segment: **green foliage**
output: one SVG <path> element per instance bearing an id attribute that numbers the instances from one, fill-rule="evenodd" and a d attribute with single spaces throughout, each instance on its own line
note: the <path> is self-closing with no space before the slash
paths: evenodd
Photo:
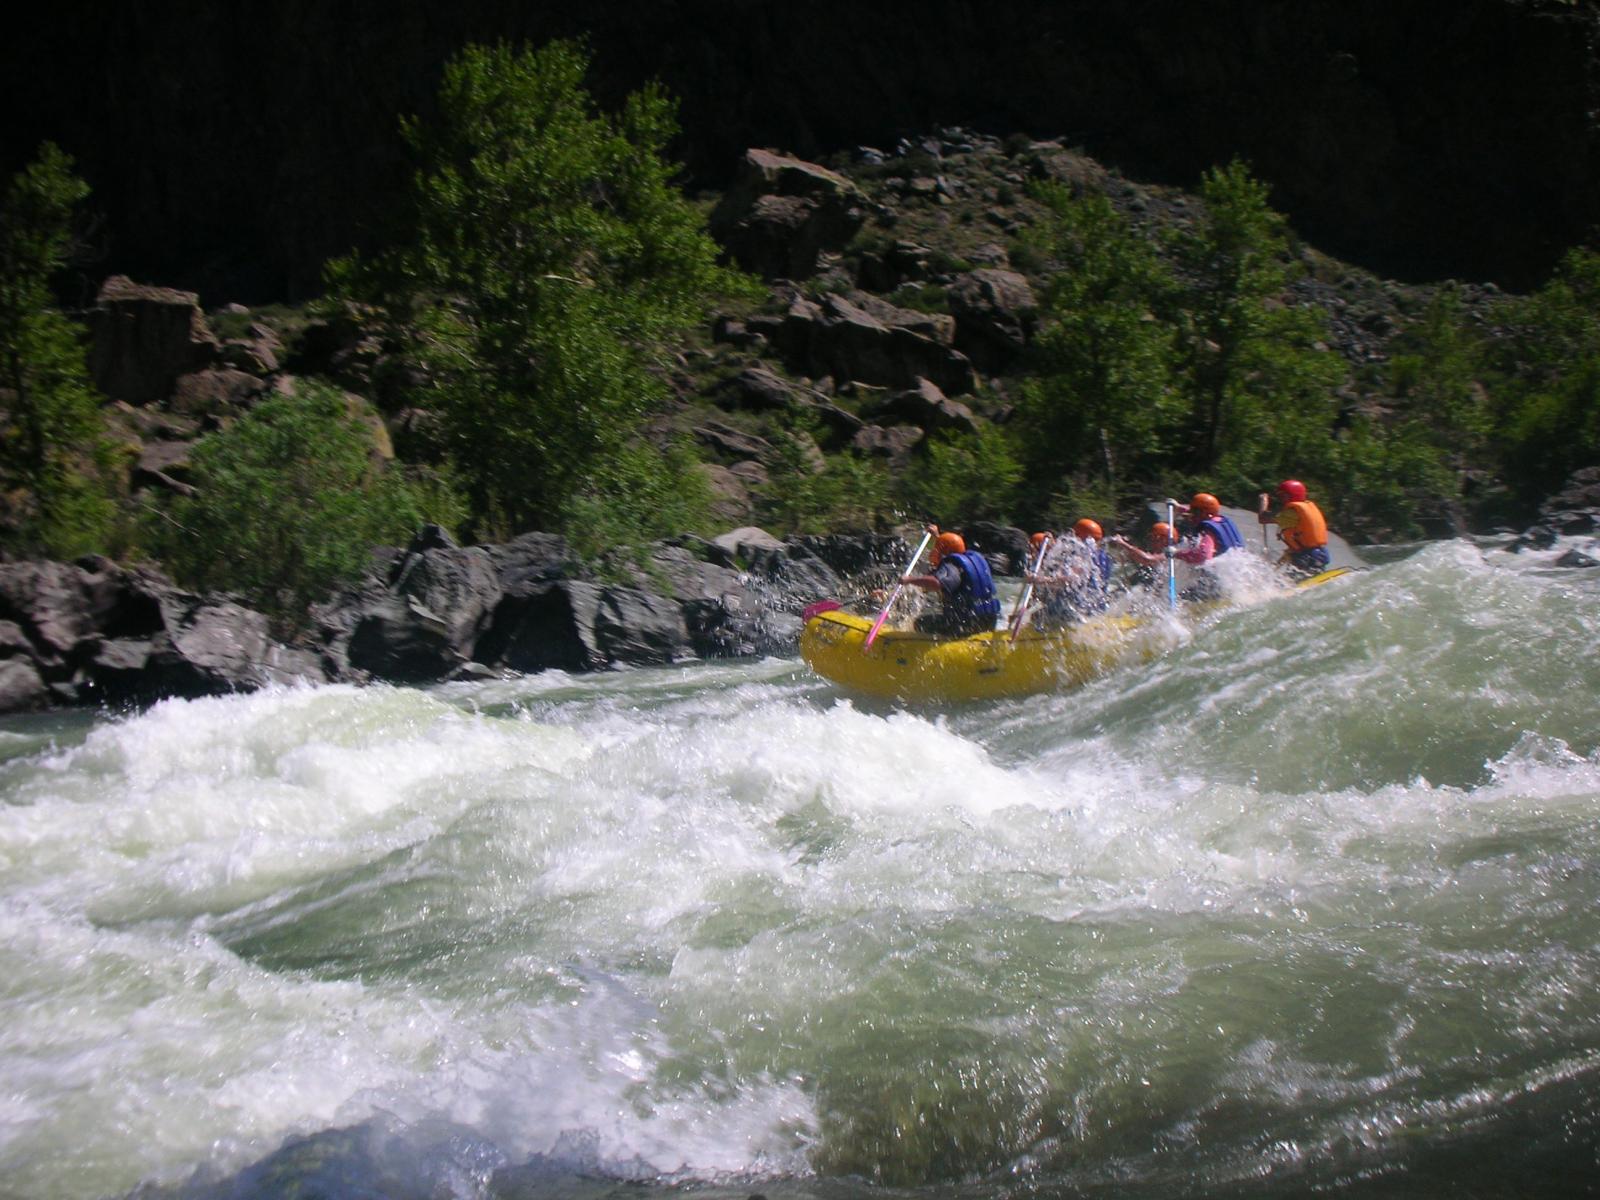
<path id="1" fill-rule="evenodd" d="M 1024 472 L 1010 436 L 1000 427 L 986 425 L 973 434 L 943 433 L 930 440 L 921 462 L 912 472 L 905 484 L 908 505 L 914 511 L 943 526 L 959 527 L 977 520 L 1000 519 L 1010 515 Z"/>
<path id="2" fill-rule="evenodd" d="M 1431 439 L 1442 449 L 1473 454 L 1481 451 L 1492 426 L 1492 418 L 1477 380 L 1479 351 L 1476 339 L 1466 330 L 1459 290 L 1452 284 L 1434 293 L 1417 326 L 1397 339 L 1398 352 L 1391 358 L 1389 379 L 1394 394 L 1411 418 L 1426 425 Z"/>
<path id="3" fill-rule="evenodd" d="M 616 546 L 639 548 L 650 541 L 681 532 L 709 532 L 711 493 L 694 452 L 686 443 L 675 443 L 662 453 L 644 442 L 623 448 L 599 465 L 568 505 L 567 535 L 575 551 L 586 560 L 598 561 Z"/>
<path id="4" fill-rule="evenodd" d="M 177 498 L 149 519 L 150 545 L 179 581 L 195 589 L 234 591 L 286 625 L 301 623 L 308 605 L 361 573 L 374 545 L 405 540 L 426 520 L 451 526 L 463 511 L 445 481 L 412 482 L 377 461 L 373 433 L 338 390 L 303 380 L 295 395 L 267 399 L 234 424 L 199 441 L 192 456 L 196 495 Z"/>
<path id="5" fill-rule="evenodd" d="M 815 437 L 817 425 L 802 418 L 774 439 L 774 454 L 768 464 L 768 482 L 759 490 L 758 510 L 765 525 L 776 534 L 825 532 L 842 528 L 877 527 L 892 515 L 890 476 L 885 464 L 851 451 L 820 462 Z"/>
<path id="6" fill-rule="evenodd" d="M 1039 255 L 1063 264 L 1047 281 L 1040 296 L 1041 328 L 1033 347 L 1035 377 L 1026 382 L 1019 411 L 1033 492 L 1047 495 L 1063 476 L 1087 469 L 1101 473 L 1107 481 L 1146 477 L 1175 447 L 1174 433 L 1182 417 L 1171 330 L 1154 317 L 1172 295 L 1173 281 L 1148 241 L 1099 193 L 1076 198 L 1062 184 L 1040 184 L 1031 191 L 1049 213 L 1028 239 Z"/>
<path id="7" fill-rule="evenodd" d="M 720 267 L 701 213 L 673 187 L 664 148 L 675 131 L 673 105 L 654 87 L 632 95 L 616 116 L 596 113 L 583 84 L 588 59 L 575 45 L 558 41 L 535 51 L 469 45 L 445 68 L 435 124 L 407 121 L 402 131 L 418 162 L 401 244 L 370 263 L 351 256 L 331 267 L 331 282 L 346 296 L 386 305 L 426 380 L 417 401 L 440 417 L 442 451 L 454 465 L 470 503 L 475 532 L 499 536 L 531 527 L 569 528 L 593 519 L 594 478 L 631 475 L 634 467 L 616 463 L 667 393 L 659 370 L 674 336 L 703 317 L 714 294 L 749 286 Z"/>
<path id="8" fill-rule="evenodd" d="M 1173 250 L 1186 284 L 1181 301 L 1180 345 L 1190 410 L 1191 452 L 1200 468 L 1219 468 L 1219 489 L 1293 468 L 1302 472 L 1330 449 L 1334 391 L 1347 374 L 1344 363 L 1321 344 L 1326 330 L 1319 311 L 1286 305 L 1282 294 L 1294 274 L 1286 222 L 1268 203 L 1267 187 L 1236 161 L 1206 173 L 1200 189 L 1206 212 L 1193 229 L 1174 238 Z"/>
<path id="9" fill-rule="evenodd" d="M 1368 417 L 1357 418 L 1336 445 L 1332 456 L 1320 468 L 1328 488 L 1315 478 L 1310 481 L 1320 494 L 1340 496 L 1340 514 L 1384 539 L 1422 536 L 1426 531 L 1419 517 L 1438 514 L 1442 503 L 1460 496 L 1455 474 L 1446 464 L 1431 425 L 1417 418 L 1392 421 L 1382 426 Z"/>
<path id="10" fill-rule="evenodd" d="M 1495 315 L 1508 329 L 1508 336 L 1494 348 L 1489 360 L 1495 373 L 1493 414 L 1496 437 L 1507 480 L 1525 499 L 1535 500 L 1559 487 L 1574 469 L 1600 463 L 1600 253 L 1584 249 L 1570 251 L 1551 280 L 1531 296 L 1503 301 Z"/>
<path id="11" fill-rule="evenodd" d="M 72 160 L 53 145 L 45 144 L 34 162 L 13 177 L 0 200 L 0 493 L 12 514 L 12 541 L 17 551 L 66 558 L 109 548 L 115 519 L 111 480 L 116 455 L 105 437 L 99 398 L 88 377 L 80 331 L 55 305 L 49 282 L 68 262 L 73 250 L 73 213 L 89 190 L 72 172 Z"/>

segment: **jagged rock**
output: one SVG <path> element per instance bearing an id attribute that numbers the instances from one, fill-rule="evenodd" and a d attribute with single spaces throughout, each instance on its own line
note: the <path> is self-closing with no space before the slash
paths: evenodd
<path id="1" fill-rule="evenodd" d="M 954 345 L 984 371 L 995 372 L 1010 366 L 1023 351 L 1036 323 L 1037 301 L 1026 277 L 1014 271 L 982 267 L 960 276 L 945 290 L 955 325 Z"/>
<path id="2" fill-rule="evenodd" d="M 708 422 L 692 430 L 696 438 L 719 453 L 735 459 L 769 459 L 773 452 L 772 443 L 719 422 Z"/>
<path id="3" fill-rule="evenodd" d="M 1572 568 L 1586 568 L 1600 566 L 1600 561 L 1590 555 L 1575 549 L 1567 551 L 1555 560 L 1554 565 L 1559 567 Z"/>
<path id="4" fill-rule="evenodd" d="M 841 576 L 856 576 L 878 571 L 888 567 L 897 571 L 911 548 L 901 536 L 883 533 L 833 533 L 821 535 L 804 535 L 791 539 L 792 545 L 823 562 Z"/>
<path id="5" fill-rule="evenodd" d="M 690 654 L 689 633 L 678 605 L 637 589 L 605 586 L 581 580 L 561 580 L 504 600 L 495 612 L 493 626 L 479 653 L 478 661 L 526 672 L 553 668 L 571 671 L 598 670 L 613 664 L 648 665 L 669 663 Z"/>
<path id="6" fill-rule="evenodd" d="M 930 248 L 909 241 L 899 241 L 881 252 L 863 254 L 859 262 L 858 281 L 861 287 L 877 292 L 892 292 L 905 282 L 925 280 L 932 274 L 930 263 L 934 253 Z"/>
<path id="7" fill-rule="evenodd" d="M 913 451 L 926 437 L 924 430 L 916 426 L 900 426 L 886 427 L 870 424 L 865 426 L 855 434 L 850 445 L 858 452 L 885 458 L 894 469 L 902 469 L 909 463 Z"/>
<path id="8" fill-rule="evenodd" d="M 823 251 L 841 249 L 863 224 L 870 204 L 852 182 L 820 166 L 761 149 L 747 149 L 738 174 L 709 218 L 710 231 L 740 265 L 767 278 L 805 279 L 816 273 Z"/>
<path id="9" fill-rule="evenodd" d="M 502 593 L 499 575 L 490 553 L 480 546 L 463 549 L 450 544 L 437 544 L 440 530 L 430 525 L 395 565 L 388 594 L 370 600 L 353 623 L 348 646 L 348 661 L 353 668 L 384 678 L 407 682 L 444 679 L 473 657 L 479 633 L 486 627 Z"/>
<path id="10" fill-rule="evenodd" d="M 268 385 L 266 381 L 254 375 L 229 367 L 190 372 L 174 380 L 168 404 L 172 411 L 188 416 L 216 418 L 235 415 L 250 406 L 266 392 Z"/>
<path id="11" fill-rule="evenodd" d="M 715 390 L 714 399 L 723 408 L 736 408 L 754 411 L 783 411 L 793 408 L 797 402 L 795 386 L 763 367 L 752 367 L 744 370 L 726 381 Z"/>
<path id="12" fill-rule="evenodd" d="M 930 433 L 950 429 L 956 429 L 968 434 L 975 433 L 979 427 L 977 418 L 967 406 L 949 399 L 935 384 L 925 379 L 919 379 L 914 387 L 891 395 L 881 402 L 878 413 L 918 427 Z"/>
<path id="13" fill-rule="evenodd" d="M 911 331 L 945 346 L 953 345 L 956 334 L 956 322 L 953 316 L 943 313 L 932 313 L 901 307 L 868 292 L 851 292 L 846 298 L 850 304 L 887 326 Z"/>
<path id="14" fill-rule="evenodd" d="M 34 664 L 28 659 L 19 657 L 0 660 L 0 713 L 21 712 L 46 707 L 50 699 L 50 692 Z"/>
<path id="15" fill-rule="evenodd" d="M 229 601 L 209 600 L 175 593 L 167 598 L 168 617 L 164 629 L 149 638 L 106 639 L 98 644 L 86 667 L 95 695 L 112 703 L 145 703 L 169 697 L 191 698 L 254 690 L 267 685 L 326 680 L 316 655 L 280 644 L 271 637 L 266 616 Z"/>
<path id="16" fill-rule="evenodd" d="M 723 522 L 740 521 L 749 517 L 753 511 L 752 497 L 746 481 L 727 467 L 712 463 L 700 463 L 697 468 L 705 479 L 711 498 L 711 514 Z"/>
<path id="17" fill-rule="evenodd" d="M 748 561 L 755 553 L 782 549 L 784 543 L 760 527 L 747 526 L 731 530 L 712 539 L 712 543 L 733 558 Z"/>
<path id="18" fill-rule="evenodd" d="M 1578 470 L 1567 480 L 1561 491 L 1546 500 L 1540 509 L 1540 524 L 1562 534 L 1581 534 L 1600 530 L 1600 465 Z"/>
<path id="19" fill-rule="evenodd" d="M 839 295 L 827 295 L 820 304 L 800 298 L 793 301 L 773 340 L 795 369 L 812 376 L 831 375 L 838 381 L 856 381 L 871 385 L 901 388 L 914 387 L 918 378 L 929 378 L 949 394 L 972 392 L 977 381 L 970 361 L 962 354 L 912 329 L 889 325 Z"/>
<path id="20" fill-rule="evenodd" d="M 250 337 L 226 340 L 222 345 L 219 356 L 223 362 L 245 372 L 262 376 L 273 374 L 279 370 L 284 351 L 282 342 L 270 327 L 258 323 L 250 325 Z"/>
<path id="21" fill-rule="evenodd" d="M 177 378 L 215 361 L 220 347 L 207 325 L 194 293 L 140 285 L 123 276 L 112 276 L 103 283 L 90 318 L 91 344 L 88 364 L 96 386 L 108 396 L 139 406 L 163 399 L 171 393 Z"/>

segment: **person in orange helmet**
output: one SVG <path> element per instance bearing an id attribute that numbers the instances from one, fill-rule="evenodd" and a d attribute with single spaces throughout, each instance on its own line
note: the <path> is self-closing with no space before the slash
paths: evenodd
<path id="1" fill-rule="evenodd" d="M 960 534 L 940 531 L 932 524 L 927 529 L 936 535 L 931 560 L 934 572 L 924 575 L 906 575 L 900 581 L 905 585 L 937 593 L 942 601 L 941 612 L 918 617 L 914 625 L 918 632 L 952 636 L 964 636 L 993 629 L 1001 607 L 987 560 L 978 552 L 969 550 Z"/>
<path id="2" fill-rule="evenodd" d="M 1032 622 L 1036 628 L 1061 627 L 1105 610 L 1109 602 L 1109 587 L 1114 567 L 1106 548 L 1103 528 L 1091 518 L 1083 518 L 1075 523 L 1071 535 L 1059 539 L 1063 553 L 1059 562 L 1050 570 L 1027 574 L 1025 579 L 1035 587 L 1038 599 Z M 1034 534 L 1038 540 L 1046 535 Z"/>
<path id="3" fill-rule="evenodd" d="M 1275 523 L 1279 526 L 1278 536 L 1286 548 L 1279 560 L 1279 565 L 1287 564 L 1295 572 L 1307 575 L 1318 574 L 1328 568 L 1330 560 L 1327 544 L 1327 523 L 1321 511 L 1309 498 L 1305 484 L 1295 479 L 1286 479 L 1277 486 L 1274 494 L 1281 507 L 1275 515 L 1270 513 L 1267 493 L 1260 494 L 1259 519 L 1261 524 Z"/>

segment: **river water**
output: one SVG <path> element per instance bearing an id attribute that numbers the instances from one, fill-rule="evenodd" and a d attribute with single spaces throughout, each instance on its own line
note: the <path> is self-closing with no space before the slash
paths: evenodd
<path id="1" fill-rule="evenodd" d="M 0 1195 L 7 1197 L 472 1197 L 640 1195 L 640 1188 L 718 1196 L 965 1197 L 1579 1194 L 1600 1181 L 1600 584 L 1588 573 L 1453 541 L 1299 595 L 1266 594 L 1186 629 L 1174 649 L 1067 694 L 935 712 L 853 703 L 794 659 L 425 688 L 323 687 L 160 705 L 135 715 L 12 718 L 0 724 Z"/>

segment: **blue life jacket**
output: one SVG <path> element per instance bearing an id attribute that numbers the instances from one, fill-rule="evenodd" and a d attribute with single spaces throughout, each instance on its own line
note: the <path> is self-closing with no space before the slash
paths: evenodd
<path id="1" fill-rule="evenodd" d="M 1243 548 L 1245 543 L 1237 527 L 1227 515 L 1219 513 L 1219 516 L 1201 521 L 1200 528 L 1211 531 L 1216 543 L 1215 555 L 1220 555 L 1230 550 Z"/>
<path id="2" fill-rule="evenodd" d="M 965 551 L 945 556 L 956 563 L 963 576 L 964 585 L 960 591 L 948 598 L 949 605 L 959 610 L 971 612 L 980 617 L 995 618 L 999 616 L 1001 608 L 987 560 L 976 551 Z"/>

